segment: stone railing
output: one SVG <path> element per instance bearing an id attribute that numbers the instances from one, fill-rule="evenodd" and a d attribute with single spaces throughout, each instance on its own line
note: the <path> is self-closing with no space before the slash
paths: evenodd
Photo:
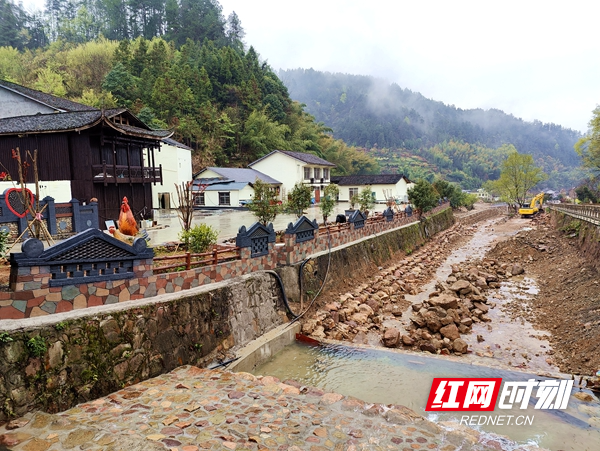
<path id="1" fill-rule="evenodd" d="M 563 213 L 575 218 L 586 221 L 595 225 L 600 226 L 600 205 L 582 204 L 551 204 L 546 207 L 551 210 L 554 210 Z"/>

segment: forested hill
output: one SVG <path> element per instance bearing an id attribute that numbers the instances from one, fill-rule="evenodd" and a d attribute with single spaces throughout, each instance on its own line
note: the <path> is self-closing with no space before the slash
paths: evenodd
<path id="1" fill-rule="evenodd" d="M 497 176 L 502 157 L 507 151 L 506 145 L 513 145 L 520 153 L 530 153 L 551 177 L 546 186 L 554 188 L 569 187 L 577 182 L 582 174 L 576 169 L 581 163 L 573 147 L 580 136 L 579 132 L 554 124 L 543 123 L 539 121 L 527 122 L 496 109 L 487 110 L 477 109 L 465 110 L 426 98 L 419 93 L 367 76 L 322 72 L 309 69 L 281 70 L 278 75 L 287 87 L 292 98 L 306 104 L 306 110 L 333 130 L 335 136 L 349 144 L 367 148 L 389 169 L 399 168 L 413 177 L 426 176 L 430 178 L 436 173 L 441 173 L 449 180 L 459 182 L 466 188 L 475 188 L 483 181 Z"/>
<path id="2" fill-rule="evenodd" d="M 126 107 L 153 128 L 173 128 L 175 138 L 193 148 L 193 170 L 215 165 L 242 167 L 276 149 L 313 153 L 337 165 L 334 172 L 341 175 L 378 172 L 379 168 L 375 160 L 360 149 L 348 147 L 344 142 L 331 136 L 326 129 L 289 97 L 288 91 L 276 74 L 249 43 L 243 41 L 244 33 L 240 19 L 232 12 L 226 20 L 218 0 L 129 0 L 125 1 L 99 0 L 47 0 L 45 11 L 31 14 L 13 0 L 0 0 L 0 79 L 12 82 L 98 108 Z"/>

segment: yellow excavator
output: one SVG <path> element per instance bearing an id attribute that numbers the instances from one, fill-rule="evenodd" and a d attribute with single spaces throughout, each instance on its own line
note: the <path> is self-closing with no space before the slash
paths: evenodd
<path id="1" fill-rule="evenodd" d="M 544 195 L 543 191 L 533 198 L 529 204 L 522 204 L 521 208 L 519 209 L 519 213 L 522 218 L 527 218 L 535 215 L 542 210 L 542 207 Z M 539 203 L 539 208 L 538 206 Z"/>

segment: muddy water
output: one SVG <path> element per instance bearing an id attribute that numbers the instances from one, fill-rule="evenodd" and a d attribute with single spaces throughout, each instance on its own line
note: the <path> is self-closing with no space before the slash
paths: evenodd
<path id="1" fill-rule="evenodd" d="M 397 351 L 334 345 L 317 347 L 295 344 L 289 346 L 272 359 L 252 372 L 257 375 L 273 375 L 283 380 L 292 379 L 304 384 L 356 397 L 367 402 L 405 405 L 423 415 L 428 416 L 424 409 L 434 377 L 498 377 L 511 381 L 524 381 L 530 378 L 541 379 L 533 375 L 450 361 L 439 357 L 429 357 Z M 484 415 L 526 415 L 533 418 L 531 424 L 520 426 L 480 426 L 479 430 L 507 436 L 522 444 L 536 444 L 547 449 L 570 451 L 599 450 L 600 431 L 589 424 L 600 426 L 600 407 L 598 403 L 583 403 L 571 395 L 567 410 L 542 411 L 534 409 L 531 403 L 527 409 L 495 410 Z M 462 412 L 429 415 L 431 420 L 460 422 Z"/>

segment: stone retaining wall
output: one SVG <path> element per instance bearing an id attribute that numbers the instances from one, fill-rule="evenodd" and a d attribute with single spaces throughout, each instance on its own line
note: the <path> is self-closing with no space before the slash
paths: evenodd
<path id="1" fill-rule="evenodd" d="M 204 287 L 189 290 L 184 293 L 158 296 L 153 299 L 101 307 L 18 321 L 3 321 L 0 336 L 0 422 L 33 410 L 61 411 L 83 401 L 100 397 L 126 386 L 164 373 L 184 364 L 204 365 L 213 360 L 216 353 L 224 351 L 234 346 L 242 346 L 284 322 L 281 314 L 280 291 L 273 275 L 262 273 Z"/>
<path id="2" fill-rule="evenodd" d="M 454 224 L 455 220 L 451 209 L 447 208 L 434 214 L 425 220 L 400 227 L 387 233 L 374 234 L 361 240 L 334 250 L 330 256 L 328 251 L 324 251 L 311 260 L 304 266 L 303 279 L 304 283 L 303 292 L 316 292 L 321 286 L 326 276 L 326 289 L 351 286 L 356 275 L 363 277 L 366 271 L 382 265 L 393 259 L 399 252 L 409 254 L 424 243 L 430 237 Z"/>
<path id="3" fill-rule="evenodd" d="M 462 224 L 466 225 L 470 225 L 488 219 L 506 214 L 506 206 L 500 207 L 492 207 L 482 210 L 470 213 L 464 216 L 456 217 L 456 220 Z"/>

